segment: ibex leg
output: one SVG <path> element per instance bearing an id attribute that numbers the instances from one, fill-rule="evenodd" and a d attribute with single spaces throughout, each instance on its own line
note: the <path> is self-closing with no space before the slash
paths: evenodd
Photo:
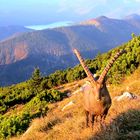
<path id="1" fill-rule="evenodd" d="M 90 125 L 93 131 L 94 120 L 94 117 L 96 117 L 92 114 L 90 114 L 90 122 L 91 124 Z"/>
<path id="2" fill-rule="evenodd" d="M 85 110 L 86 120 L 86 127 L 89 127 L 89 123 L 88 125 L 89 121 L 89 112 Z"/>

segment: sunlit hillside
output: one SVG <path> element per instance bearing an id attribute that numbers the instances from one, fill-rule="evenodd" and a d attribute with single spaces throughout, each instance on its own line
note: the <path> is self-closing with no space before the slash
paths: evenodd
<path id="1" fill-rule="evenodd" d="M 58 88 L 63 91 L 69 91 L 69 93 L 72 93 L 72 96 L 63 100 L 63 101 L 48 105 L 50 109 L 48 113 L 45 117 L 38 118 L 33 120 L 28 129 L 24 134 L 18 137 L 13 138 L 10 140 L 15 140 L 19 139 L 24 140 L 65 140 L 63 139 L 72 140 L 103 140 L 101 139 L 108 140 L 136 140 L 140 139 L 140 98 L 129 100 L 131 99 L 127 99 L 120 101 L 114 101 L 114 99 L 108 115 L 105 120 L 105 125 L 101 125 L 99 122 L 95 122 L 93 131 L 90 129 L 85 127 L 85 118 L 84 111 L 82 105 L 82 94 L 79 90 L 80 86 L 84 83 L 84 80 L 64 85 Z M 116 96 L 120 95 L 127 90 L 135 95 L 140 96 L 140 67 L 135 73 L 130 76 L 126 77 L 124 81 L 119 85 L 116 86 L 112 85 L 108 85 L 108 86 L 112 99 Z M 62 108 L 71 101 L 73 101 L 73 104 L 62 111 Z M 74 91 L 78 91 L 77 93 Z"/>
<path id="2" fill-rule="evenodd" d="M 140 0 L 122 0 L 117 1 L 105 0 L 76 0 L 78 1 L 65 0 L 0 0 L 0 140 L 140 140 Z"/>
<path id="3" fill-rule="evenodd" d="M 127 53 L 123 53 L 116 61 L 110 69 L 107 75 L 107 85 L 111 94 L 113 100 L 113 104 L 105 121 L 105 125 L 100 125 L 100 123 L 95 123 L 95 127 L 92 133 L 89 129 L 85 128 L 85 122 L 84 111 L 82 107 L 82 93 L 79 88 L 84 84 L 84 79 L 87 77 L 81 65 L 78 65 L 73 68 L 69 68 L 63 71 L 60 70 L 48 76 L 43 76 L 39 68 L 35 68 L 35 69 L 30 78 L 26 81 L 21 83 L 6 87 L 1 87 L 0 90 L 0 139 L 8 139 L 12 137 L 19 137 L 14 139 L 66 139 L 103 139 L 102 137 L 108 138 L 109 137 L 117 139 L 123 139 L 131 137 L 139 137 L 140 124 L 138 119 L 140 114 L 139 110 L 140 108 L 139 99 L 129 100 L 119 102 L 115 102 L 114 97 L 128 91 L 132 93 L 136 96 L 140 96 L 139 89 L 140 81 L 140 36 L 136 37 L 133 33 L 133 38 L 128 42 L 108 52 L 103 54 L 99 54 L 92 60 L 87 60 L 86 63 L 89 68 L 93 74 L 99 75 L 103 70 L 110 59 L 112 59 L 118 51 L 125 49 Z M 71 104 L 71 106 L 63 108 L 66 104 Z"/>

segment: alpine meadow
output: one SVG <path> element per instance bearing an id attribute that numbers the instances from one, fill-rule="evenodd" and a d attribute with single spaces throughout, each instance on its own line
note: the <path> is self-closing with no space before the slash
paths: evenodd
<path id="1" fill-rule="evenodd" d="M 140 0 L 119 0 L 115 1 L 109 0 L 75 0 L 75 1 L 61 0 L 0 0 L 0 140 L 140 140 Z"/>
<path id="2" fill-rule="evenodd" d="M 48 76 L 42 76 L 41 71 L 37 67 L 33 73 L 29 80 L 15 85 L 0 88 L 0 110 L 1 114 L 0 116 L 1 120 L 0 125 L 0 135 L 1 139 L 11 138 L 12 136 L 18 136 L 11 139 L 31 139 L 29 138 L 38 139 L 62 139 L 66 138 L 73 139 L 95 139 L 101 139 L 103 138 L 108 139 L 109 137 L 119 139 L 128 139 L 133 137 L 135 139 L 139 139 L 140 137 L 139 133 L 140 125 L 139 119 L 140 115 L 140 103 L 138 99 L 134 100 L 127 100 L 117 103 L 113 101 L 111 108 L 107 117 L 105 121 L 105 128 L 99 125 L 99 123 L 95 124 L 95 128 L 92 134 L 85 126 L 83 118 L 84 116 L 83 109 L 81 108 L 82 104 L 82 96 L 81 91 L 75 95 L 68 97 L 67 92 L 71 93 L 78 89 L 85 82 L 81 79 L 86 79 L 86 75 L 81 65 L 78 65 L 73 68 L 69 68 L 65 70 L 60 71 L 60 70 Z M 107 85 L 109 86 L 109 90 L 111 94 L 111 98 L 121 94 L 122 92 L 126 90 L 126 87 L 130 87 L 129 91 L 133 93 L 138 96 L 140 96 L 139 90 L 140 79 L 139 75 L 140 69 L 139 67 L 140 63 L 140 36 L 133 35 L 132 39 L 126 43 L 111 50 L 106 53 L 102 54 L 98 54 L 94 59 L 90 59 L 86 60 L 86 64 L 89 68 L 91 72 L 100 75 L 102 70 L 108 62 L 109 58 L 111 58 L 119 50 L 125 49 L 128 52 L 121 55 L 114 63 L 107 76 Z M 71 100 L 75 100 L 75 104 L 67 110 L 65 112 L 61 111 L 62 105 Z M 24 135 L 24 132 L 29 128 L 33 126 L 32 131 Z M 19 135 L 23 134 L 23 136 Z"/>

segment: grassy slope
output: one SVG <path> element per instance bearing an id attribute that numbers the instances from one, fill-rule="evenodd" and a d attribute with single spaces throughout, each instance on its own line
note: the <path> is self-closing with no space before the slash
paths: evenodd
<path id="1" fill-rule="evenodd" d="M 92 132 L 89 128 L 85 128 L 85 120 L 84 111 L 82 107 L 82 93 L 80 92 L 68 98 L 64 99 L 63 101 L 52 104 L 49 105 L 50 110 L 47 115 L 47 116 L 33 120 L 27 132 L 26 132 L 21 136 L 12 138 L 12 140 L 22 139 L 25 140 L 61 140 L 65 139 L 70 140 L 92 140 L 90 139 L 98 140 L 102 139 L 107 140 L 115 140 L 113 139 L 123 140 L 127 139 L 127 140 L 131 139 L 135 140 L 140 139 L 140 99 L 134 100 L 127 100 L 119 102 L 113 101 L 113 103 L 111 107 L 108 115 L 105 121 L 106 126 L 105 127 L 100 125 L 99 123 L 95 123 L 95 126 L 93 131 Z M 129 87 L 129 92 L 131 92 L 140 96 L 140 67 L 139 69 L 135 71 L 135 73 L 125 79 L 122 83 L 122 84 L 117 86 L 111 85 L 108 86 L 112 98 L 117 95 L 119 95 Z M 59 90 L 65 91 L 72 92 L 80 87 L 84 82 L 83 80 L 76 82 L 59 87 Z M 74 104 L 66 109 L 65 111 L 61 111 L 61 110 L 65 104 L 66 104 L 71 101 L 75 101 L 75 104 Z"/>

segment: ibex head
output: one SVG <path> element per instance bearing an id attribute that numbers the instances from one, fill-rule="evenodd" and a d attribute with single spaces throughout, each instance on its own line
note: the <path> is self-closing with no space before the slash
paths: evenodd
<path id="1" fill-rule="evenodd" d="M 85 63 L 84 60 L 77 49 L 75 49 L 73 50 L 76 55 L 78 58 L 81 64 L 87 75 L 92 87 L 93 92 L 97 100 L 101 100 L 102 93 L 104 93 L 104 91 L 103 91 L 106 87 L 105 83 L 104 80 L 105 82 L 105 77 L 107 74 L 109 70 L 115 61 L 121 54 L 125 52 L 124 50 L 121 51 L 117 53 L 111 61 L 110 61 L 101 74 L 98 78 L 96 78 L 98 77 L 94 78 L 92 73 L 91 73 L 89 69 Z"/>

